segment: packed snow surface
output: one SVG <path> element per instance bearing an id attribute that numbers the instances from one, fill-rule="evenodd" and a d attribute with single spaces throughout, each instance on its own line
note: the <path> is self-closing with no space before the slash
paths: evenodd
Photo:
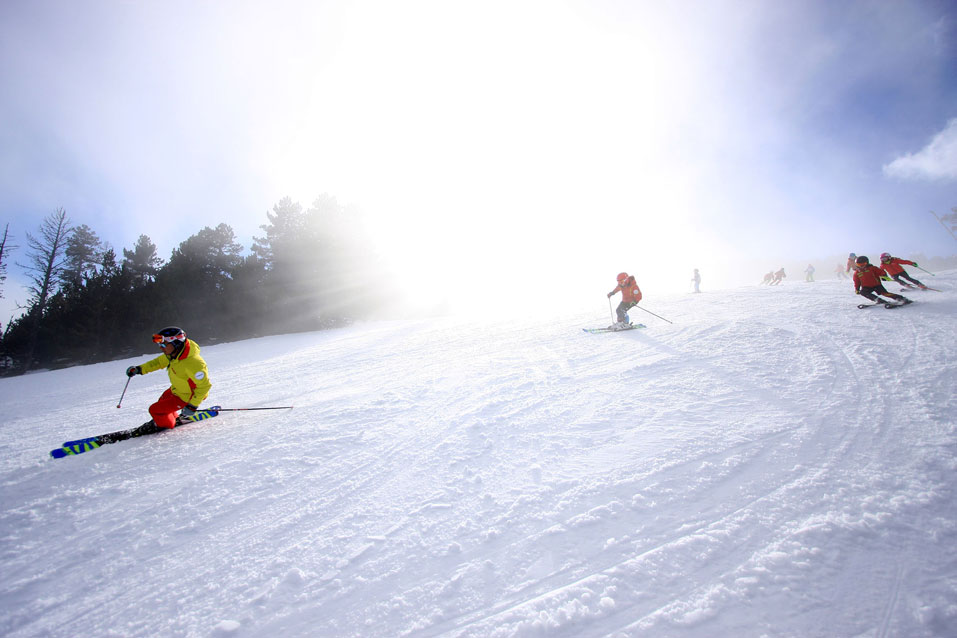
<path id="1" fill-rule="evenodd" d="M 649 327 L 624 333 L 586 334 L 581 328 L 610 323 L 601 293 L 590 316 L 539 317 L 496 322 L 456 319 L 366 323 L 338 330 L 203 346 L 215 388 L 207 404 L 234 408 L 294 405 L 292 410 L 238 412 L 55 461 L 47 453 L 64 441 L 140 425 L 148 406 L 169 384 L 163 372 L 133 379 L 119 411 L 125 368 L 155 354 L 119 361 L 0 380 L 0 634 L 8 638 L 97 636 L 548 637 L 913 637 L 957 635 L 957 292 L 957 271 L 922 277 L 943 291 L 906 293 L 918 302 L 901 309 L 859 308 L 849 281 L 801 282 L 665 297 L 648 292 L 642 306 L 674 323 L 634 310 L 631 317 Z"/>

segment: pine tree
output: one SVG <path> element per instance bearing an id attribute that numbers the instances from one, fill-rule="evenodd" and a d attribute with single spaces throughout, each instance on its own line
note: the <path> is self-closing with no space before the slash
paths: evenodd
<path id="1" fill-rule="evenodd" d="M 311 270 L 316 256 L 309 238 L 305 215 L 301 205 L 286 196 L 267 213 L 268 224 L 261 226 L 267 236 L 254 238 L 253 254 L 260 259 L 265 270 L 265 304 L 270 310 L 269 324 L 273 333 L 314 329 L 318 323 L 314 320 L 316 313 L 314 305 L 315 290 L 311 283 Z"/>
<path id="2" fill-rule="evenodd" d="M 85 275 L 99 264 L 103 253 L 103 246 L 98 236 L 86 225 L 84 224 L 73 229 L 69 234 L 66 245 L 64 266 L 60 276 L 61 283 L 65 284 L 70 283 L 77 286 L 81 286 Z"/>
<path id="3" fill-rule="evenodd" d="M 226 224 L 220 224 L 214 229 L 207 227 L 183 242 L 174 250 L 169 262 L 158 275 L 156 282 L 155 307 L 164 319 L 159 323 L 177 325 L 190 324 L 193 334 L 215 334 L 226 290 L 235 270 L 242 264 L 242 246 L 235 241 L 235 235 L 231 227 Z"/>
<path id="4" fill-rule="evenodd" d="M 281 256 L 286 252 L 288 247 L 301 237 L 305 227 L 305 221 L 302 206 L 287 196 L 273 207 L 272 211 L 266 213 L 269 223 L 260 227 L 266 231 L 266 238 L 254 237 L 253 254 L 263 261 L 267 269 L 275 268 L 277 252 Z"/>
<path id="5" fill-rule="evenodd" d="M 157 256 L 155 245 L 147 235 L 140 235 L 133 250 L 123 249 L 124 259 L 122 264 L 131 271 L 138 285 L 142 285 L 154 281 L 159 268 L 163 264 L 163 260 Z"/>

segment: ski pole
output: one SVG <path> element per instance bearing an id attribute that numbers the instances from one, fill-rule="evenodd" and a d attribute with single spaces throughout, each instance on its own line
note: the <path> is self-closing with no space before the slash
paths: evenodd
<path id="1" fill-rule="evenodd" d="M 934 211 L 930 211 L 931 213 L 940 223 L 954 239 L 957 239 L 957 235 L 954 234 L 953 230 L 944 223 L 943 219 L 937 215 Z"/>
<path id="2" fill-rule="evenodd" d="M 611 319 L 613 323 L 617 320 L 616 319 L 613 309 L 612 311 L 612 302 L 610 297 L 609 296 L 608 300 Z"/>
<path id="3" fill-rule="evenodd" d="M 122 401 L 124 397 L 132 377 L 128 377 L 128 379 L 124 387 L 123 391 L 116 407 L 121 408 Z"/>
<path id="4" fill-rule="evenodd" d="M 935 274 L 919 266 L 915 265 L 915 267 L 927 273 L 933 275 L 931 276 L 936 276 Z"/>
<path id="5" fill-rule="evenodd" d="M 208 410 L 220 412 L 223 411 L 241 411 L 264 410 L 293 409 L 293 406 L 260 407 L 244 408 L 223 408 L 216 406 L 211 408 L 207 408 Z"/>
<path id="6" fill-rule="evenodd" d="M 637 305 L 634 307 L 636 307 L 652 315 L 669 323 L 669 324 L 673 324 L 673 322 L 668 320 L 663 317 L 645 309 Z"/>

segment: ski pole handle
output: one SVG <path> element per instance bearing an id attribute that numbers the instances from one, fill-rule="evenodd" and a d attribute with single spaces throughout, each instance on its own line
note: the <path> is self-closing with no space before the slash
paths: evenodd
<path id="1" fill-rule="evenodd" d="M 124 397 L 132 377 L 128 377 L 128 379 L 124 387 L 123 391 L 116 407 L 121 408 L 122 401 Z"/>

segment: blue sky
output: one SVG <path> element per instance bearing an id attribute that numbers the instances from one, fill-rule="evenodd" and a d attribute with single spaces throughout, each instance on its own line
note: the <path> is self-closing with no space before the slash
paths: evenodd
<path id="1" fill-rule="evenodd" d="M 618 270 L 634 271 L 652 289 L 685 288 L 695 266 L 712 286 L 748 283 L 754 270 L 857 252 L 951 255 L 957 246 L 930 214 L 957 206 L 957 5 L 950 1 L 876 2 L 785 1 L 589 2 L 522 0 L 472 2 L 359 0 L 351 2 L 69 2 L 8 0 L 0 5 L 0 217 L 21 247 L 12 260 L 25 261 L 26 232 L 35 233 L 41 219 L 62 205 L 75 224 L 87 224 L 119 252 L 147 233 L 163 256 L 204 226 L 228 222 L 247 249 L 271 206 L 287 195 L 306 205 L 323 192 L 359 209 L 394 269 L 382 275 L 391 287 L 422 298 L 469 281 L 457 297 L 477 306 L 521 309 L 546 300 L 554 306 L 606 292 Z M 2 302 L 25 301 L 12 262 Z"/>

